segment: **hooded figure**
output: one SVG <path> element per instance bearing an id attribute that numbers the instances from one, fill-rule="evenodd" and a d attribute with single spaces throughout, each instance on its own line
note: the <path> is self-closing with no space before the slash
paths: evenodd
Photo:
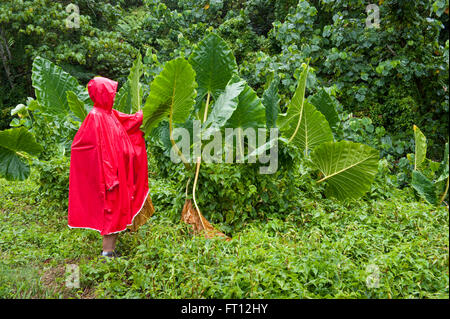
<path id="1" fill-rule="evenodd" d="M 142 111 L 132 114 L 125 114 L 112 109 L 118 83 L 103 77 L 97 77 L 88 82 L 88 93 L 94 103 L 94 107 L 85 118 L 72 143 L 69 184 L 69 199 L 68 226 L 74 228 L 86 228 L 99 231 L 102 236 L 121 232 L 133 223 L 134 218 L 138 215 L 147 199 L 149 193 L 148 182 L 147 155 L 143 133 L 139 128 L 142 124 L 143 116 Z"/>

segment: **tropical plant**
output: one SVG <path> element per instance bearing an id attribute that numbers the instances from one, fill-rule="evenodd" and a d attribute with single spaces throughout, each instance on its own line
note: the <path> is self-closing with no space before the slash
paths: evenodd
<path id="1" fill-rule="evenodd" d="M 24 126 L 19 128 L 14 128 L 0 131 L 0 177 L 4 177 L 8 180 L 24 180 L 30 175 L 30 169 L 29 162 L 42 151 L 42 147 L 37 143 L 34 136 Z"/>
<path id="2" fill-rule="evenodd" d="M 432 161 L 426 158 L 427 146 L 427 140 L 425 136 L 418 127 L 414 125 L 413 127 L 415 140 L 414 167 L 412 174 L 411 186 L 415 189 L 418 195 L 432 205 L 440 206 L 447 196 L 449 185 L 449 147 L 448 143 L 445 144 L 444 157 L 440 163 L 438 162 Z M 410 160 L 412 157 L 409 153 Z"/>
<path id="3" fill-rule="evenodd" d="M 194 143 L 194 139 L 190 142 L 190 148 L 199 149 L 198 157 L 185 157 L 178 147 L 173 135 L 176 125 L 188 127 L 195 120 L 199 121 L 203 135 L 210 136 L 216 131 L 226 127 L 242 129 L 264 127 L 266 121 L 264 107 L 261 101 L 249 86 L 237 76 L 237 66 L 234 56 L 225 41 L 212 32 L 202 40 L 195 49 L 187 62 L 183 57 L 167 62 L 163 70 L 150 85 L 150 92 L 144 107 L 144 122 L 143 126 L 146 132 L 146 136 L 150 135 L 159 123 L 168 117 L 169 138 L 172 146 L 180 157 L 187 169 L 191 169 L 195 162 L 195 175 L 192 190 L 192 198 L 194 205 L 187 198 L 183 210 L 185 219 L 189 218 L 189 213 L 198 216 L 197 223 L 205 230 L 212 230 L 202 215 L 196 201 L 195 195 L 201 162 L 201 154 L 206 149 Z M 186 195 L 189 191 L 190 178 L 186 187 Z"/>
<path id="4" fill-rule="evenodd" d="M 276 145 L 291 145 L 301 151 L 314 168 L 318 169 L 323 176 L 317 183 L 326 182 L 327 186 L 326 194 L 340 199 L 360 197 L 368 190 L 378 169 L 378 152 L 367 145 L 346 141 L 334 142 L 332 127 L 334 128 L 338 119 L 335 107 L 327 93 L 323 89 L 306 101 L 305 96 L 309 66 L 304 64 L 295 93 L 288 105 L 286 113 L 280 114 L 279 98 L 277 88 L 279 79 L 275 76 L 268 84 L 261 100 L 249 85 L 237 75 L 237 66 L 233 55 L 225 41 L 212 32 L 204 38 L 194 49 L 188 61 L 180 58 L 167 62 L 163 70 L 150 85 L 150 92 L 144 107 L 144 128 L 147 136 L 154 140 L 159 140 L 159 145 L 173 148 L 189 171 L 185 194 L 189 193 L 190 181 L 193 176 L 192 196 L 193 206 L 187 197 L 183 211 L 190 211 L 195 205 L 195 212 L 199 217 L 198 222 L 203 220 L 195 198 L 201 161 L 200 155 L 212 150 L 189 141 L 189 156 L 185 156 L 174 137 L 174 130 L 178 127 L 190 128 L 195 120 L 200 122 L 202 136 L 211 136 L 215 131 L 223 132 L 225 128 L 238 128 L 238 133 L 247 128 L 257 129 L 278 126 L 282 136 L 271 140 L 256 149 L 250 149 L 249 145 L 233 144 L 233 154 L 246 154 L 245 159 L 263 154 Z M 159 123 L 168 119 L 168 125 Z M 191 149 L 195 155 L 191 157 Z"/>
<path id="5" fill-rule="evenodd" d="M 143 74 L 143 68 L 142 57 L 139 53 L 132 66 L 128 77 L 125 83 L 117 93 L 114 103 L 114 108 L 119 111 L 130 114 L 136 112 L 140 110 L 142 106 L 143 94 L 143 89 L 140 80 Z"/>
<path id="6" fill-rule="evenodd" d="M 347 198 L 358 198 L 368 191 L 378 169 L 378 162 L 379 156 L 378 151 L 366 145 L 347 141 L 334 142 L 331 126 L 335 127 L 337 120 L 337 114 L 333 104 L 325 91 L 321 90 L 307 101 L 305 99 L 306 86 L 309 66 L 304 64 L 304 69 L 299 79 L 299 83 L 292 99 L 287 108 L 287 112 L 279 116 L 278 122 L 282 136 L 287 139 L 287 143 L 291 143 L 301 150 L 315 168 L 319 169 L 323 177 L 317 183 L 327 181 L 328 185 L 326 191 L 327 195 L 341 200 Z M 317 109 L 313 104 L 317 104 Z"/>

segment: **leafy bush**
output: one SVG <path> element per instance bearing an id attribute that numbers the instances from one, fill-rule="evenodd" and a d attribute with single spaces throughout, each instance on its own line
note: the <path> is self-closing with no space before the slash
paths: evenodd
<path id="1" fill-rule="evenodd" d="M 282 218 L 288 214 L 293 213 L 299 214 L 302 206 L 303 192 L 309 192 L 308 197 L 313 197 L 315 192 L 317 197 L 321 197 L 310 176 L 311 172 L 307 171 L 304 175 L 297 174 L 298 167 L 292 163 L 289 170 L 286 166 L 273 174 L 259 174 L 259 165 L 253 164 L 204 164 L 199 175 L 197 197 L 197 201 L 207 219 L 214 223 L 220 224 L 223 231 L 232 236 L 238 231 L 242 230 L 251 220 L 262 220 L 275 217 Z M 285 163 L 295 161 L 292 149 L 280 150 L 279 161 Z M 176 204 L 179 209 L 176 216 L 178 218 L 185 197 L 178 196 Z M 187 175 L 180 185 L 185 185 L 190 175 Z M 185 190 L 180 187 L 180 194 Z"/>
<path id="2" fill-rule="evenodd" d="M 449 236 L 441 236 L 448 233 L 448 210 L 441 208 L 430 215 L 429 206 L 416 203 L 381 201 L 357 206 L 343 206 L 329 203 L 319 204 L 312 202 L 302 210 L 302 215 L 289 215 L 282 219 L 272 218 L 251 223 L 230 242 L 193 237 L 189 237 L 187 228 L 183 224 L 173 225 L 172 221 L 159 217 L 145 227 L 137 237 L 125 236 L 119 247 L 130 254 L 126 257 L 107 264 L 101 264 L 94 260 L 81 267 L 81 285 L 95 290 L 96 295 L 100 297 L 151 298 L 448 298 L 447 254 L 441 250 Z M 369 286 L 371 276 L 378 276 L 373 286 Z"/>
<path id="3" fill-rule="evenodd" d="M 79 7 L 80 17 L 80 28 L 66 28 L 66 19 L 69 15 L 65 9 L 68 2 L 58 2 L 45 0 L 21 1 L 14 1 L 2 1 L 0 7 L 0 35 L 3 52 L 2 58 L 4 62 L 2 70 L 1 85 L 0 95 L 1 103 L 6 107 L 14 106 L 20 99 L 30 95 L 31 89 L 30 75 L 33 59 L 37 56 L 42 56 L 55 62 L 76 75 L 86 83 L 88 79 L 97 74 L 119 79 L 130 66 L 139 51 L 126 41 L 126 37 L 115 30 L 118 21 L 123 12 L 117 1 L 114 5 L 108 1 L 75 0 L 70 2 Z M 9 88 L 3 92 L 3 87 Z"/>
<path id="4" fill-rule="evenodd" d="M 35 164 L 39 172 L 39 183 L 38 197 L 43 204 L 48 203 L 56 204 L 60 206 L 62 210 L 67 210 L 68 206 L 69 173 L 70 169 L 70 158 L 63 155 L 52 158 L 46 161 L 36 161 Z"/>

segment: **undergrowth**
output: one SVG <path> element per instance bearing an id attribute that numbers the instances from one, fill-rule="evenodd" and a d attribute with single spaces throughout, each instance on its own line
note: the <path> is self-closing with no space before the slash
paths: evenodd
<path id="1" fill-rule="evenodd" d="M 274 215 L 248 222 L 232 235 L 232 241 L 212 240 L 192 235 L 188 226 L 175 219 L 174 214 L 181 213 L 174 207 L 176 192 L 175 187 L 162 179 L 150 179 L 151 194 L 156 208 L 155 215 L 136 233 L 120 234 L 117 249 L 123 256 L 103 264 L 98 256 L 101 250 L 101 237 L 96 231 L 67 228 L 67 213 L 60 204 L 42 203 L 37 195 L 39 177 L 34 170 L 31 178 L 24 182 L 12 182 L 0 181 L 0 298 L 259 298 L 449 298 L 449 244 L 448 211 L 446 207 L 435 208 L 427 204 L 410 200 L 408 194 L 400 191 L 391 198 L 344 204 L 329 200 L 302 199 L 301 209 L 284 215 Z M 67 288 L 65 284 L 68 263 L 79 266 L 80 288 Z M 218 222 L 218 229 L 226 226 Z"/>

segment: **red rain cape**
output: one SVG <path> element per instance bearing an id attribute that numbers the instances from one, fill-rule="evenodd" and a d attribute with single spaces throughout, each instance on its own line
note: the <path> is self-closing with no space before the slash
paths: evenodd
<path id="1" fill-rule="evenodd" d="M 95 105 L 85 119 L 72 142 L 69 184 L 69 195 L 68 226 L 74 228 L 87 228 L 99 231 L 101 235 L 116 233 L 124 230 L 133 223 L 133 219 L 141 210 L 149 193 L 148 180 L 147 155 L 143 133 L 139 128 L 142 123 L 143 117 L 142 111 L 132 114 L 125 114 L 112 109 L 117 88 L 117 82 L 101 77 L 97 77 L 88 82 L 88 92 Z"/>

